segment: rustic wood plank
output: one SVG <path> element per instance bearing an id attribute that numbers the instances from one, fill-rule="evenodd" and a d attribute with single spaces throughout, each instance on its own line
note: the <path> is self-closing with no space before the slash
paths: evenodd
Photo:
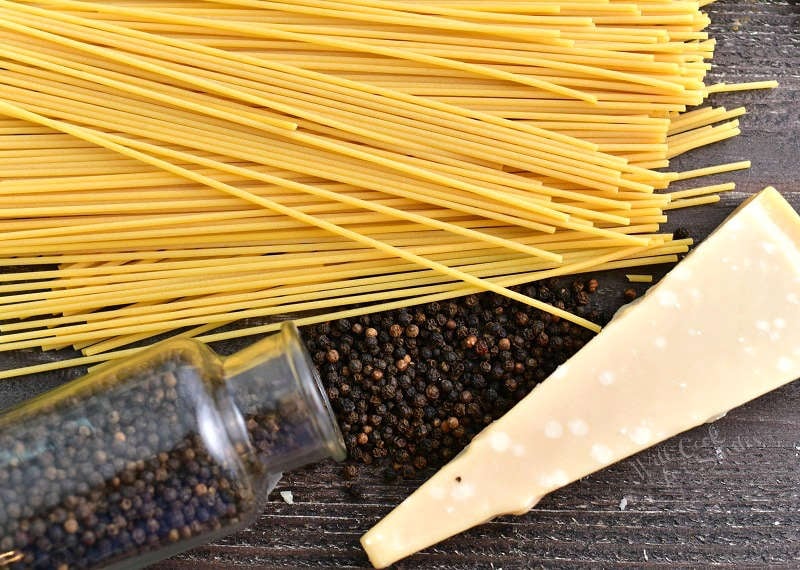
<path id="1" fill-rule="evenodd" d="M 531 513 L 521 517 L 504 517 L 452 538 L 396 565 L 401 569 L 520 568 L 646 568 L 767 566 L 772 567 L 800 567 L 800 383 L 795 383 L 734 411 L 720 421 L 693 430 L 547 496 Z M 714 95 L 713 104 L 748 107 L 740 137 L 690 153 L 674 162 L 675 169 L 687 169 L 748 158 L 754 162 L 752 170 L 717 176 L 715 181 L 735 181 L 738 187 L 717 205 L 671 212 L 669 228 L 686 227 L 697 240 L 708 234 L 744 197 L 771 184 L 781 189 L 796 209 L 800 207 L 800 8 L 796 2 L 721 0 L 707 8 L 713 19 L 711 33 L 718 41 L 712 79 L 735 82 L 776 78 L 782 87 L 771 91 Z M 345 487 L 338 466 L 326 463 L 286 475 L 277 490 L 292 490 L 297 504 L 287 505 L 274 493 L 263 515 L 254 527 L 153 567 L 161 569 L 296 568 L 363 568 L 369 566 L 357 538 L 422 482 L 384 483 L 376 473 L 364 472 L 352 490 Z M 81 374 L 81 370 L 70 370 L 0 383 L 0 410 Z M 620 271 L 604 274 L 598 296 L 608 309 L 619 306 L 621 286 L 626 283 Z M 2 368 L 64 358 L 65 353 L 26 351 L 0 355 Z M 653 268 L 656 276 L 668 268 Z"/>
<path id="2" fill-rule="evenodd" d="M 731 413 L 726 418 L 689 432 L 547 496 L 531 513 L 522 517 L 504 517 L 446 541 L 398 565 L 398 568 L 430 568 L 515 567 L 618 567 L 657 568 L 669 565 L 717 565 L 724 568 L 744 564 L 792 565 L 800 559 L 798 469 L 800 462 L 800 422 L 795 412 L 800 401 L 800 385 L 790 385 Z M 288 505 L 273 499 L 257 526 L 185 556 L 180 563 L 167 562 L 159 567 L 183 568 L 182 563 L 199 563 L 211 557 L 239 567 L 246 559 L 252 567 L 328 567 L 362 567 L 367 563 L 356 545 L 357 537 L 418 485 L 417 481 L 386 485 L 377 476 L 360 478 L 361 500 L 348 499 L 335 466 L 329 464 L 287 475 L 279 488 L 293 490 L 296 504 Z"/>

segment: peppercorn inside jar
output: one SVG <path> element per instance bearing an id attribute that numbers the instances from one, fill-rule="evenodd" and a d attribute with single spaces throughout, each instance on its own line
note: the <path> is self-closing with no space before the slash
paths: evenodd
<path id="1" fill-rule="evenodd" d="M 286 324 L 281 331 L 224 360 L 203 344 L 185 338 L 153 346 L 131 360 L 110 365 L 37 398 L 0 416 L 0 566 L 16 569 L 137 568 L 242 528 L 256 519 L 282 472 L 329 457 L 344 459 L 344 443 L 314 369 L 292 324 Z"/>

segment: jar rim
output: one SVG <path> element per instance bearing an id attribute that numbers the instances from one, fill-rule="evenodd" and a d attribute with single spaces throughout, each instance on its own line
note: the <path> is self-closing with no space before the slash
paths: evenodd
<path id="1" fill-rule="evenodd" d="M 286 346 L 286 351 L 291 368 L 300 385 L 306 400 L 316 408 L 311 417 L 315 418 L 314 425 L 326 447 L 330 457 L 337 461 L 343 461 L 347 456 L 345 443 L 329 400 L 327 396 L 317 369 L 304 345 L 297 325 L 292 321 L 285 321 L 281 326 L 281 334 Z"/>

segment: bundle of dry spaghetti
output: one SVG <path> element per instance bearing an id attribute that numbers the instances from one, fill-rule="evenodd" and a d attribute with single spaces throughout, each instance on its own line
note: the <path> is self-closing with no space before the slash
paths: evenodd
<path id="1" fill-rule="evenodd" d="M 710 92 L 775 86 L 771 83 L 704 86 L 714 43 L 703 30 L 709 22 L 699 2 L 658 0 L 494 0 L 283 0 L 162 1 L 0 0 L 0 264 L 6 267 L 0 286 L 0 350 L 75 347 L 86 357 L 0 373 L 2 377 L 106 360 L 138 349 L 127 346 L 170 333 L 213 341 L 275 330 L 276 324 L 240 325 L 215 334 L 214 329 L 245 319 L 293 315 L 300 324 L 492 290 L 595 329 L 594 323 L 508 289 L 515 285 L 557 275 L 675 261 L 690 243 L 659 231 L 669 209 L 714 202 L 732 183 L 667 192 L 670 182 L 748 167 L 744 161 L 683 173 L 657 172 L 677 154 L 736 135 L 742 109 L 686 108 L 701 104 Z"/>

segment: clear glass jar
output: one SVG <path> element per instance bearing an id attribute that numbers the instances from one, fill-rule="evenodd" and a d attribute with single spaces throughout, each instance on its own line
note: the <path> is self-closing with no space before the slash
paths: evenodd
<path id="1" fill-rule="evenodd" d="M 166 341 L 120 363 L 111 364 L 19 406 L 0 417 L 0 567 L 64 570 L 79 568 L 138 568 L 247 526 L 257 518 L 282 472 L 329 457 L 341 460 L 346 456 L 343 441 L 314 367 L 301 342 L 296 327 L 286 323 L 281 332 L 224 359 L 202 343 L 187 339 Z"/>

